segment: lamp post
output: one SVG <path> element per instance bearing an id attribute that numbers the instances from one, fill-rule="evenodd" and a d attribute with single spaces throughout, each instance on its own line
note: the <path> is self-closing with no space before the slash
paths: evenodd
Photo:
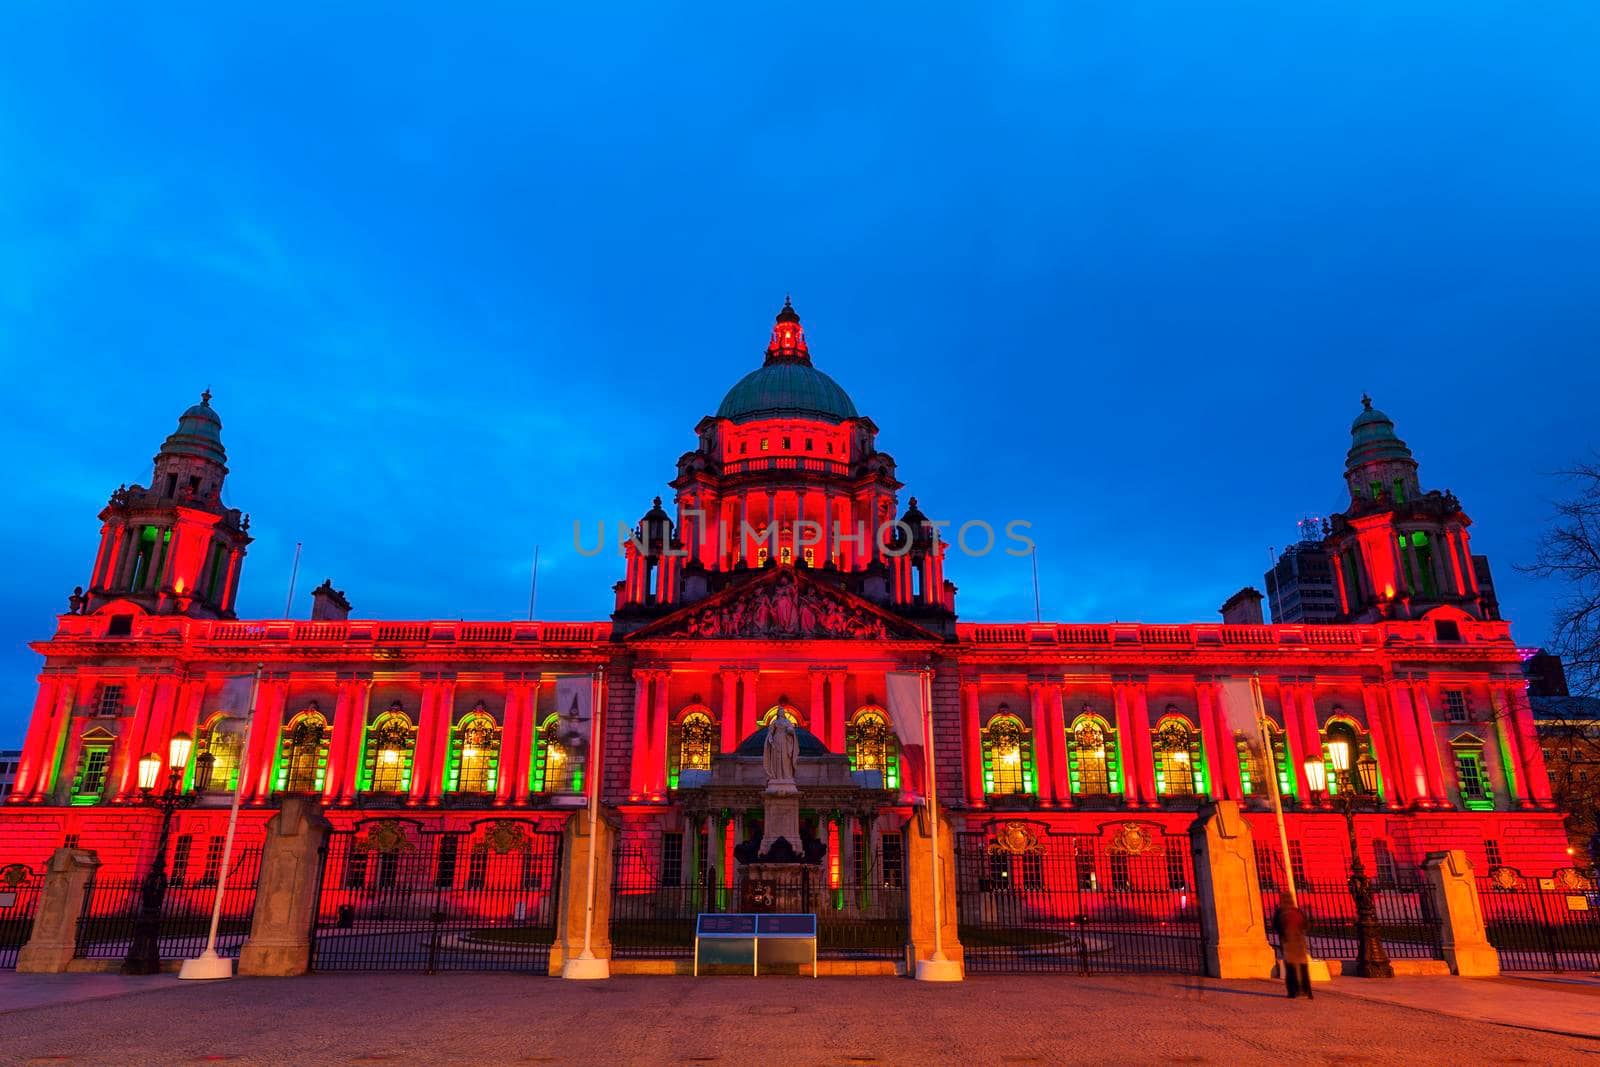
<path id="1" fill-rule="evenodd" d="M 166 854 L 173 812 L 179 807 L 192 804 L 200 791 L 206 787 L 212 761 L 208 753 L 197 760 L 195 791 L 186 793 L 181 789 L 184 770 L 194 743 L 187 733 L 178 733 L 169 744 L 167 785 L 160 794 L 154 793 L 161 771 L 161 758 L 152 752 L 138 762 L 138 778 L 141 803 L 158 808 L 162 818 L 156 851 L 150 870 L 142 881 L 140 910 L 134 926 L 133 938 L 121 969 L 124 975 L 143 975 L 159 973 L 161 962 L 159 944 L 162 907 L 167 887 Z"/>
<path id="2" fill-rule="evenodd" d="M 1363 796 L 1376 796 L 1377 764 L 1370 756 L 1359 757 L 1352 775 L 1350 745 L 1345 740 L 1335 740 L 1328 743 L 1328 755 L 1335 771 L 1337 791 L 1332 798 L 1345 817 L 1349 839 L 1351 860 L 1348 884 L 1356 909 L 1356 929 L 1358 940 L 1357 974 L 1364 978 L 1393 978 L 1393 967 L 1382 944 L 1381 933 L 1371 886 L 1360 857 L 1353 813 L 1358 803 L 1356 784 L 1358 775 Z M 1314 795 L 1324 794 L 1327 786 L 1325 765 L 1319 760 L 1307 759 L 1304 764 L 1308 786 Z"/>

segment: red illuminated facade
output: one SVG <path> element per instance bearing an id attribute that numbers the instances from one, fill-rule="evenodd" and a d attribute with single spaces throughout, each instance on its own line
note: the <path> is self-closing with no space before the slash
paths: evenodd
<path id="1" fill-rule="evenodd" d="M 97 850 L 107 863 L 138 869 L 154 839 L 154 814 L 134 805 L 136 760 L 185 730 L 212 759 L 208 801 L 178 814 L 177 838 L 219 838 L 231 788 L 242 779 L 246 819 L 255 834 L 285 793 L 319 794 L 336 826 L 401 815 L 420 826 L 472 828 L 514 811 L 556 827 L 575 809 L 583 772 L 556 730 L 555 677 L 589 673 L 600 677 L 602 795 L 648 862 L 728 867 L 754 813 L 706 798 L 711 759 L 737 749 L 781 705 L 814 749 L 849 758 L 861 797 L 809 807 L 808 830 L 829 843 L 833 860 L 891 867 L 885 844 L 910 817 L 926 776 L 887 731 L 885 673 L 931 669 L 934 748 L 941 798 L 964 833 L 1022 821 L 1049 833 L 1108 838 L 1136 823 L 1180 835 L 1204 795 L 1240 800 L 1268 842 L 1267 775 L 1288 795 L 1290 837 L 1308 869 L 1337 880 L 1346 867 L 1343 820 L 1312 798 L 1302 762 L 1338 738 L 1379 762 L 1380 810 L 1357 817 L 1368 863 L 1418 863 L 1426 852 L 1461 847 L 1478 863 L 1542 874 L 1570 865 L 1508 625 L 1483 607 L 1460 505 L 1451 494 L 1423 493 L 1412 454 L 1370 402 L 1355 423 L 1346 474 L 1353 501 L 1329 534 L 1347 622 L 1336 625 L 958 623 L 950 553 L 912 498 L 902 507 L 893 457 L 877 448 L 877 427 L 813 361 L 799 315 L 785 302 L 760 366 L 736 383 L 678 462 L 670 507 L 657 498 L 629 541 L 611 620 L 589 623 L 350 620 L 328 602 L 311 621 L 237 620 L 232 609 L 249 540 L 247 519 L 220 503 L 227 462 L 210 397 L 188 410 L 156 458 L 151 485 L 113 493 L 88 583 L 37 650 L 45 659 L 15 788 L 1 816 L 5 862 L 39 863 L 66 839 Z M 1226 681 L 1259 674 L 1277 748 L 1271 761 L 1250 756 L 1221 710 Z M 223 683 L 262 664 L 262 683 L 248 743 L 218 712 Z"/>

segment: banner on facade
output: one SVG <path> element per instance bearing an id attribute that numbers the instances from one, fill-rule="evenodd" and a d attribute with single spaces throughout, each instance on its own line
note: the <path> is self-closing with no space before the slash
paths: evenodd
<path id="1" fill-rule="evenodd" d="M 1254 755 L 1260 756 L 1262 751 L 1261 732 L 1254 680 L 1250 678 L 1230 678 L 1221 682 L 1221 709 L 1225 726 L 1235 740 L 1243 740 Z"/>
<path id="2" fill-rule="evenodd" d="M 926 771 L 925 766 L 926 720 L 927 710 L 924 704 L 924 675 L 920 672 L 887 672 L 887 701 L 890 718 L 900 745 L 906 772 L 907 792 L 925 794 Z"/>
<path id="3" fill-rule="evenodd" d="M 590 674 L 562 675 L 556 677 L 556 711 L 560 718 L 559 735 L 562 746 L 570 756 L 582 759 L 587 752 L 592 732 L 592 698 L 594 682 Z"/>
<path id="4" fill-rule="evenodd" d="M 241 721 L 247 720 L 251 712 L 251 707 L 255 677 L 253 673 L 224 676 L 216 697 L 213 702 L 213 708 Z"/>

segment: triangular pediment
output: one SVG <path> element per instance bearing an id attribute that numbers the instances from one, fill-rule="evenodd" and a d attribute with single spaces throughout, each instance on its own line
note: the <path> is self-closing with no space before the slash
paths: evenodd
<path id="1" fill-rule="evenodd" d="M 938 635 L 882 609 L 864 599 L 825 584 L 790 566 L 777 565 L 755 579 L 742 582 L 652 623 L 629 636 L 628 640 L 669 637 L 691 637 L 701 639 L 729 639 L 794 640 L 814 639 L 939 641 Z"/>

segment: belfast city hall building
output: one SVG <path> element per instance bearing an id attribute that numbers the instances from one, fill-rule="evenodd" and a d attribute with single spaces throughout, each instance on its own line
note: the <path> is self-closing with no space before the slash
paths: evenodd
<path id="1" fill-rule="evenodd" d="M 937 948 L 972 969 L 1246 971 L 1271 958 L 1268 915 L 1292 885 L 1329 959 L 1355 956 L 1350 873 L 1360 870 L 1394 962 L 1454 969 L 1469 950 L 1448 890 L 1583 892 L 1550 791 L 1512 632 L 1479 582 L 1461 502 L 1422 483 L 1413 453 L 1369 400 L 1355 419 L 1344 471 L 1350 505 L 1326 526 L 1340 613 L 1333 624 L 1262 624 L 1260 616 L 1191 623 L 967 622 L 958 617 L 952 547 L 903 489 L 874 424 L 812 359 L 798 314 L 785 302 L 760 365 L 733 384 L 629 539 L 611 618 L 594 622 L 365 620 L 326 582 L 303 620 L 239 619 L 233 609 L 250 541 L 249 519 L 223 502 L 228 463 L 210 394 L 184 412 L 155 457 L 149 484 L 118 487 L 102 512 L 98 554 L 52 634 L 32 646 L 44 659 L 14 789 L 0 812 L 0 875 L 17 910 L 34 900 L 38 926 L 10 946 L 38 969 L 92 969 L 120 962 L 151 908 L 161 911 L 160 956 L 177 960 L 200 949 L 219 882 L 225 883 L 218 943 L 225 956 L 253 938 L 296 959 L 283 967 L 552 970 L 577 950 L 579 926 L 614 970 L 688 970 L 697 914 L 760 909 L 743 884 L 766 831 L 764 740 L 777 715 L 795 724 L 802 863 L 784 909 L 818 915 L 820 969 L 904 972 Z M 903 671 L 922 676 L 928 741 L 899 731 L 889 689 Z"/>

